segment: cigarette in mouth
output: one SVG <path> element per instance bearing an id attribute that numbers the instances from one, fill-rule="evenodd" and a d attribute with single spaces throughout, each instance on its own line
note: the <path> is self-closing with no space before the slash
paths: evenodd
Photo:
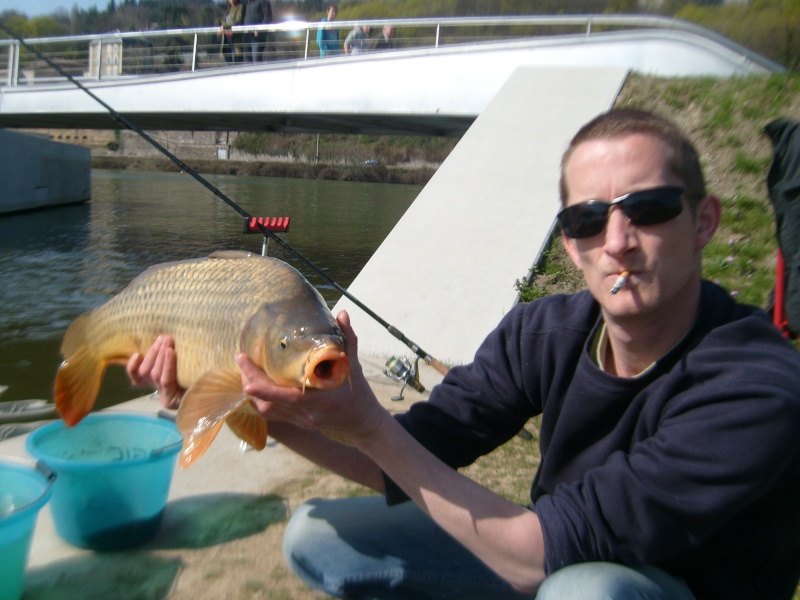
<path id="1" fill-rule="evenodd" d="M 630 272 L 626 270 L 621 273 L 610 290 L 611 295 L 616 295 L 623 287 L 626 283 L 629 276 L 630 276 Z"/>

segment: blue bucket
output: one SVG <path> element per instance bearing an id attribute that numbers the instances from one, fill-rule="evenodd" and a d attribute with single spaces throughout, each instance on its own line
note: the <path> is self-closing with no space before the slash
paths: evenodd
<path id="1" fill-rule="evenodd" d="M 37 516 L 50 497 L 55 476 L 45 468 L 30 461 L 12 458 L 1 458 L 0 463 L 0 583 L 0 600 L 20 600 L 24 585 L 24 576 L 30 544 Z"/>
<path id="2" fill-rule="evenodd" d="M 158 530 L 167 500 L 178 452 L 182 444 L 182 438 L 173 422 L 163 418 L 115 412 L 91 414 L 71 429 L 61 420 L 31 432 L 26 441 L 26 450 L 58 475 L 53 491 L 51 508 L 57 533 L 70 544 L 94 550 L 113 550 L 134 546 L 152 538 Z"/>

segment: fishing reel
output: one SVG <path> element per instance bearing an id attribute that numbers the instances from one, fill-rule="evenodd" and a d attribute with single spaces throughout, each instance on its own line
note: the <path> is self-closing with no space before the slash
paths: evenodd
<path id="1" fill-rule="evenodd" d="M 403 400 L 403 391 L 408 384 L 419 392 L 425 392 L 425 387 L 421 383 L 419 379 L 419 368 L 418 370 L 419 357 L 416 358 L 413 368 L 407 358 L 403 356 L 392 356 L 386 361 L 384 374 L 397 381 L 404 382 L 399 394 L 390 398 L 394 401 L 399 401 Z"/>

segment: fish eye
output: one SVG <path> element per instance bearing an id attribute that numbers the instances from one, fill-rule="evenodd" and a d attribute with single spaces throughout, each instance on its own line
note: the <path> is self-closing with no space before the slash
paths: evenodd
<path id="1" fill-rule="evenodd" d="M 288 335 L 284 335 L 280 340 L 279 342 L 280 346 L 282 349 L 286 349 L 289 345 L 289 337 Z"/>

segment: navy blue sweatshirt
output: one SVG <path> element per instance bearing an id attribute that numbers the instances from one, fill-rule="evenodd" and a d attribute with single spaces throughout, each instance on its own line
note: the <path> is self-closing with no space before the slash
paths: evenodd
<path id="1" fill-rule="evenodd" d="M 723 289 L 704 281 L 698 319 L 687 337 L 640 378 L 620 378 L 601 371 L 588 354 L 600 320 L 600 308 L 588 292 L 552 297 L 515 307 L 486 339 L 471 364 L 453 368 L 426 402 L 417 403 L 397 419 L 425 446 L 453 468 L 466 466 L 511 438 L 534 415 L 541 414 L 540 439 L 541 463 L 531 486 L 531 508 L 539 515 L 543 529 L 547 572 L 580 562 L 607 561 L 631 565 L 652 564 L 685 579 L 698 600 L 742 598 L 772 600 L 791 598 L 800 574 L 800 354 L 781 336 L 761 310 L 734 302 Z M 404 499 L 403 493 L 387 479 L 387 498 L 390 504 Z"/>

